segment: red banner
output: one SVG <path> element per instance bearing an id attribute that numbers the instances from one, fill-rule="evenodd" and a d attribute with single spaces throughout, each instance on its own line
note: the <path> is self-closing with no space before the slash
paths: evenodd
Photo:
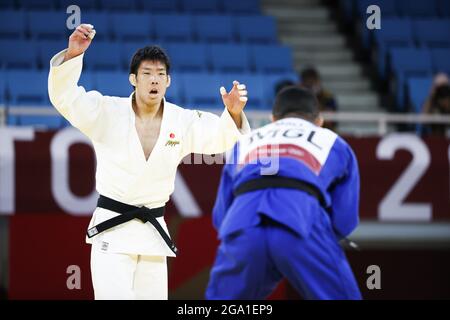
<path id="1" fill-rule="evenodd" d="M 67 129 L 56 132 L 43 132 L 28 128 L 2 128 L 0 132 L 0 214 L 65 212 L 74 215 L 90 215 L 95 206 L 97 195 L 94 190 L 95 182 L 95 157 L 92 147 L 83 135 L 74 129 Z M 423 139 L 411 134 L 394 134 L 379 138 L 347 138 L 358 158 L 361 176 L 361 194 L 360 215 L 364 219 L 431 221 L 450 218 L 450 177 L 449 169 L 450 157 L 449 140 L 440 137 Z M 209 164 L 211 159 L 204 159 L 203 164 L 180 164 L 175 191 L 168 206 L 167 212 L 189 217 L 210 214 L 214 202 L 222 164 Z M 199 154 L 189 161 L 197 162 Z M 219 163 L 220 156 L 212 159 Z"/>
<path id="2" fill-rule="evenodd" d="M 90 215 L 95 205 L 97 195 L 94 190 L 95 156 L 91 146 L 77 130 L 69 129 L 56 132 L 42 132 L 29 128 L 0 128 L 0 213 L 10 215 L 9 297 L 15 299 L 93 299 L 89 262 L 90 246 L 83 243 Z M 396 134 L 378 138 L 347 138 L 358 158 L 361 175 L 361 218 L 368 219 L 430 221 L 450 219 L 449 189 L 449 141 L 443 138 L 421 139 L 413 135 Z M 167 223 L 171 234 L 181 252 L 176 259 L 169 259 L 169 296 L 173 299 L 203 298 L 218 243 L 210 218 L 222 165 L 195 164 L 180 164 L 175 191 L 168 206 Z M 362 290 L 368 275 L 361 268 L 377 261 L 383 262 L 387 270 L 396 269 L 389 259 L 374 260 L 370 250 L 350 258 Z M 436 261 L 427 265 L 432 270 L 431 275 L 446 275 L 444 270 L 448 270 L 448 250 L 441 253 L 416 261 Z M 424 278 L 417 288 L 418 297 L 429 288 L 441 288 L 433 297 L 448 297 L 448 290 L 441 278 Z M 271 298 L 293 298 L 298 297 L 289 285 L 283 283 Z M 396 272 L 386 284 L 392 297 L 404 297 L 407 290 L 395 294 L 394 285 L 399 277 Z M 400 261 L 407 261 L 412 251 L 396 252 L 390 256 L 398 256 Z M 374 298 L 381 298 L 365 289 L 364 296 Z M 410 279 L 411 273 L 406 273 L 404 279 Z M 211 157 L 203 161 L 211 164 Z M 200 158 L 191 158 L 193 163 Z M 186 218 L 204 215 L 195 219 Z M 73 281 L 78 276 L 79 281 Z"/>

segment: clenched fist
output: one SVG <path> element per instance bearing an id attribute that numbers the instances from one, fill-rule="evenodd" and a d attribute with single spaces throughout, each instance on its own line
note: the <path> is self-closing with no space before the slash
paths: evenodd
<path id="1" fill-rule="evenodd" d="M 81 24 L 74 31 L 69 38 L 68 49 L 65 55 L 64 60 L 65 61 L 69 60 L 85 52 L 90 45 L 95 34 L 95 30 L 93 26 L 89 24 Z"/>

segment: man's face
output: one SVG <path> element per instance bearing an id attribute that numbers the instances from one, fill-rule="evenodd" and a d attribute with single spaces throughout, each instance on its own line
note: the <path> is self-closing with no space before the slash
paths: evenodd
<path id="1" fill-rule="evenodd" d="M 167 75 L 167 71 L 164 63 L 157 61 L 143 60 L 138 69 L 135 84 L 136 90 L 136 94 L 139 98 L 142 101 L 146 104 L 155 104 L 160 103 L 164 96 L 168 86 L 170 85 L 170 76 Z"/>

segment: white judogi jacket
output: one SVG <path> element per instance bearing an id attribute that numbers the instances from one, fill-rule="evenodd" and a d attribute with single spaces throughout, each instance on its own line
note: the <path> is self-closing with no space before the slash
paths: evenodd
<path id="1" fill-rule="evenodd" d="M 150 157 L 146 160 L 135 126 L 135 115 L 132 105 L 132 95 L 126 98 L 105 96 L 96 91 L 86 92 L 84 88 L 77 85 L 82 69 L 83 54 L 63 63 L 65 49 L 50 60 L 50 72 L 48 82 L 48 89 L 51 102 L 61 114 L 92 141 L 97 159 L 96 180 L 96 189 L 100 194 L 131 205 L 152 208 L 164 206 L 174 189 L 176 170 L 183 157 L 191 153 L 214 154 L 221 153 L 233 147 L 234 143 L 244 134 L 251 131 L 244 113 L 242 113 L 242 129 L 239 131 L 226 108 L 220 117 L 210 113 L 185 109 L 165 101 L 160 133 Z M 142 223 L 136 219 L 104 232 L 87 241 L 101 241 L 104 251 L 134 254 L 175 256 L 151 223 Z M 92 217 L 89 228 L 119 214 L 98 207 Z M 163 217 L 157 219 L 167 232 L 167 227 Z"/>

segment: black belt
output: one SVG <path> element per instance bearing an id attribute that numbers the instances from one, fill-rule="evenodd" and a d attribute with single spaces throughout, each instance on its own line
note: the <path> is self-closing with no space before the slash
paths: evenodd
<path id="1" fill-rule="evenodd" d="M 165 231 L 159 223 L 156 218 L 164 216 L 165 207 L 162 207 L 150 209 L 146 207 L 138 207 L 126 204 L 101 195 L 100 195 L 96 206 L 102 208 L 121 214 L 120 215 L 107 220 L 89 229 L 87 233 L 88 238 L 91 238 L 102 232 L 134 219 L 139 219 L 144 223 L 149 222 L 154 226 L 171 250 L 176 254 L 178 250 L 168 234 Z"/>
<path id="2" fill-rule="evenodd" d="M 270 188 L 287 188 L 300 190 L 305 192 L 317 199 L 323 208 L 327 209 L 327 205 L 324 197 L 320 190 L 316 187 L 303 181 L 297 179 L 278 176 L 266 176 L 250 180 L 243 183 L 238 186 L 233 192 L 236 197 L 240 195 L 248 192 Z"/>
<path id="3" fill-rule="evenodd" d="M 330 208 L 327 205 L 324 197 L 321 191 L 316 187 L 312 185 L 301 180 L 290 178 L 278 176 L 264 176 L 259 178 L 250 180 L 243 183 L 238 186 L 233 192 L 235 197 L 236 197 L 245 193 L 269 188 L 286 188 L 295 189 L 303 191 L 317 199 L 322 207 L 328 212 Z M 350 240 L 346 237 L 341 236 L 346 243 L 354 250 L 359 250 L 359 246 L 354 242 Z M 339 234 L 335 229 L 334 231 L 339 235 Z"/>

